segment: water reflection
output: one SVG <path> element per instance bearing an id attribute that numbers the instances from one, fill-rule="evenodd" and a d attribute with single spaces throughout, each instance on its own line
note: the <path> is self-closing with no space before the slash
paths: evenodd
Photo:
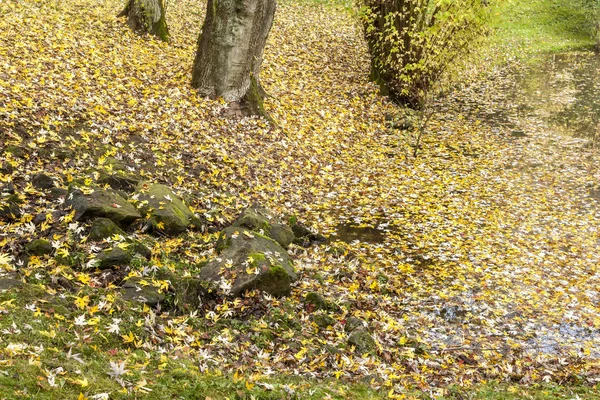
<path id="1" fill-rule="evenodd" d="M 592 137 L 596 135 L 600 118 L 600 57 L 592 53 L 564 53 L 542 56 L 532 67 L 525 70 L 517 79 L 517 88 L 522 91 L 529 110 L 541 117 L 554 127 L 564 132 L 575 136 L 586 137 Z"/>

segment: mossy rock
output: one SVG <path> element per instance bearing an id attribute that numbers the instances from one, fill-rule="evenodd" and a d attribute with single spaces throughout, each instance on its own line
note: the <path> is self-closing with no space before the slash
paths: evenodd
<path id="1" fill-rule="evenodd" d="M 159 291 L 159 288 L 145 283 L 143 278 L 137 277 L 133 277 L 125 281 L 121 286 L 121 294 L 124 300 L 144 303 L 149 306 L 154 307 L 165 300 L 165 295 Z"/>
<path id="2" fill-rule="evenodd" d="M 126 166 L 124 162 L 114 157 L 106 157 L 103 161 L 99 166 L 112 172 L 113 171 L 126 171 Z"/>
<path id="3" fill-rule="evenodd" d="M 243 227 L 253 231 L 258 232 L 271 238 L 280 244 L 284 248 L 288 248 L 294 239 L 294 235 L 290 227 L 284 224 L 272 213 L 268 210 L 258 205 L 254 205 L 244 210 L 232 225 L 238 227 Z"/>
<path id="4" fill-rule="evenodd" d="M 55 182 L 54 181 L 51 177 L 47 175 L 42 173 L 38 173 L 32 177 L 31 182 L 32 186 L 37 189 L 42 190 L 50 189 L 56 186 Z"/>
<path id="5" fill-rule="evenodd" d="M 352 332 L 348 338 L 348 344 L 356 349 L 360 353 L 374 353 L 376 349 L 376 343 L 372 336 L 368 332 L 364 330 L 359 329 Z"/>
<path id="6" fill-rule="evenodd" d="M 358 329 L 365 329 L 367 325 L 364 321 L 358 318 L 354 317 L 350 317 L 346 319 L 346 324 L 345 322 L 344 330 L 349 333 L 350 333 Z"/>
<path id="7" fill-rule="evenodd" d="M 27 254 L 35 256 L 39 256 L 48 255 L 52 253 L 53 249 L 52 245 L 48 240 L 44 239 L 37 239 L 28 243 L 25 248 Z"/>
<path id="8" fill-rule="evenodd" d="M 179 312 L 187 313 L 200 308 L 209 301 L 214 300 L 215 296 L 212 289 L 211 284 L 203 280 L 191 277 L 181 277 L 173 275 L 169 280 L 172 285 L 172 289 L 174 293 L 174 305 Z"/>
<path id="9" fill-rule="evenodd" d="M 128 249 L 130 253 L 132 256 L 137 254 L 146 259 L 146 260 L 150 260 L 152 256 L 152 252 L 147 246 L 140 242 L 134 240 L 130 240 L 129 246 Z"/>
<path id="10" fill-rule="evenodd" d="M 132 204 L 128 202 L 116 192 L 113 190 L 104 190 L 100 189 L 86 195 L 74 188 L 69 195 L 68 203 L 76 211 L 75 220 L 85 220 L 99 217 L 103 217 L 111 220 L 122 227 L 128 226 L 134 221 L 142 217 Z"/>
<path id="11" fill-rule="evenodd" d="M 200 277 L 208 281 L 219 283 L 224 279 L 231 282 L 230 296 L 238 296 L 247 290 L 256 289 L 263 290 L 275 296 L 281 296 L 289 294 L 291 290 L 290 283 L 298 278 L 286 250 L 273 240 L 243 227 L 230 227 L 225 229 L 221 236 L 219 257 L 209 262 L 200 272 Z"/>
<path id="12" fill-rule="evenodd" d="M 51 200 L 57 200 L 62 197 L 62 198 L 66 198 L 68 194 L 68 190 L 67 189 L 56 187 L 52 187 L 48 192 L 47 197 Z"/>
<path id="13" fill-rule="evenodd" d="M 14 273 L 5 273 L 7 274 L 0 275 L 0 292 L 2 292 L 15 288 L 19 288 L 23 286 L 23 282 L 22 281 L 18 279 L 17 275 Z"/>
<path id="14" fill-rule="evenodd" d="M 319 244 L 327 243 L 327 238 L 321 234 L 313 232 L 312 230 L 294 220 L 290 220 L 295 222 L 290 226 L 294 236 L 293 243 L 299 246 L 308 247 L 312 245 Z"/>
<path id="15" fill-rule="evenodd" d="M 172 192 L 167 186 L 160 184 L 154 184 L 150 182 L 143 182 L 138 185 L 136 191 L 139 199 L 138 208 L 143 215 L 149 217 L 156 229 L 169 235 L 176 235 L 181 233 L 190 227 L 200 228 L 203 224 L 182 201 L 179 197 Z"/>
<path id="16" fill-rule="evenodd" d="M 330 316 L 326 314 L 316 314 L 311 317 L 312 320 L 319 328 L 324 329 L 335 326 L 336 320 Z"/>
<path id="17" fill-rule="evenodd" d="M 272 224 L 266 235 L 270 237 L 280 244 L 282 247 L 287 249 L 294 240 L 294 235 L 290 227 L 286 225 L 282 224 Z"/>
<path id="18" fill-rule="evenodd" d="M 3 162 L 5 163 L 0 163 L 0 174 L 6 174 L 4 175 L 10 174 L 14 171 L 14 167 L 9 163 L 7 162 Z"/>
<path id="19" fill-rule="evenodd" d="M 291 279 L 286 269 L 279 265 L 271 265 L 265 273 L 261 274 L 255 285 L 256 288 L 278 297 L 281 296 L 289 295 L 291 291 Z"/>
<path id="20" fill-rule="evenodd" d="M 88 238 L 88 240 L 95 241 L 101 241 L 108 238 L 118 234 L 119 235 L 126 236 L 125 232 L 118 227 L 113 221 L 107 218 L 98 218 L 93 221 Z"/>
<path id="21" fill-rule="evenodd" d="M 97 182 L 100 185 L 106 185 L 110 186 L 113 190 L 121 190 L 129 193 L 133 192 L 138 185 L 141 180 L 139 176 L 133 174 L 120 171 L 116 171 L 115 173 L 110 174 L 101 172 Z"/>
<path id="22" fill-rule="evenodd" d="M 319 294 L 315 292 L 311 292 L 306 295 L 304 299 L 304 303 L 306 308 L 310 308 L 312 310 L 328 310 L 328 304 L 326 300 Z"/>
<path id="23" fill-rule="evenodd" d="M 102 251 L 96 257 L 96 261 L 95 265 L 99 270 L 108 269 L 117 266 L 124 266 L 129 265 L 132 259 L 131 253 L 116 246 L 115 248 Z"/>

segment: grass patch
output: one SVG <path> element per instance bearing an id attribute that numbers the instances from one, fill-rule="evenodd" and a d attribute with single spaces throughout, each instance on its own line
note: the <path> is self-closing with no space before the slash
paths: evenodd
<path id="1" fill-rule="evenodd" d="M 595 43 L 593 34 L 594 28 L 586 10 L 578 1 L 550 0 L 523 0 L 521 1 L 504 1 L 495 11 L 495 17 L 491 23 L 494 33 L 491 38 L 492 45 L 503 47 L 514 55 L 516 54 L 542 52 L 559 52 L 573 50 L 591 49 Z"/>

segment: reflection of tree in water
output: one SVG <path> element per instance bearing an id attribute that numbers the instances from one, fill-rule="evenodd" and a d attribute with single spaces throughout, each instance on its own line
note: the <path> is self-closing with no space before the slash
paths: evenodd
<path id="1" fill-rule="evenodd" d="M 544 109 L 540 110 L 551 124 L 564 129 L 568 132 L 577 136 L 594 136 L 600 117 L 600 78 L 598 74 L 600 67 L 600 59 L 589 53 L 572 53 L 546 56 L 542 61 L 528 72 L 525 77 L 525 89 L 535 96 Z"/>

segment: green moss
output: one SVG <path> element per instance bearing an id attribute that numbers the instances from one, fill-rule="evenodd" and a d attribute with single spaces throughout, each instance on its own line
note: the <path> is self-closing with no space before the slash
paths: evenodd
<path id="1" fill-rule="evenodd" d="M 26 252 L 31 255 L 37 256 L 41 256 L 51 254 L 53 250 L 51 243 L 47 240 L 43 239 L 37 239 L 32 241 L 26 245 Z"/>
<path id="2" fill-rule="evenodd" d="M 313 311 L 314 310 L 325 310 L 328 308 L 327 301 L 319 294 L 315 292 L 311 292 L 306 295 L 304 300 L 304 304 L 308 306 L 308 305 L 312 306 Z"/>
<path id="3" fill-rule="evenodd" d="M 266 261 L 266 259 L 265 255 L 261 253 L 255 252 L 256 253 L 252 253 L 248 256 L 253 260 L 251 264 L 251 266 L 255 267 L 259 265 L 262 262 Z"/>
<path id="4" fill-rule="evenodd" d="M 12 145 L 10 145 L 5 148 L 5 153 L 9 153 L 16 157 L 21 158 L 23 158 L 26 154 L 26 149 L 23 148 L 18 146 Z"/>
<path id="5" fill-rule="evenodd" d="M 370 334 L 366 331 L 362 330 L 356 330 L 351 333 L 348 339 L 348 344 L 355 347 L 356 351 L 363 353 L 374 353 L 376 349 L 376 344 L 374 340 Z"/>
<path id="6" fill-rule="evenodd" d="M 259 289 L 277 296 L 284 296 L 290 294 L 290 276 L 282 266 L 278 265 L 273 265 L 269 267 L 268 272 L 261 277 L 256 286 Z"/>
<path id="7" fill-rule="evenodd" d="M 88 238 L 89 240 L 96 241 L 100 241 L 109 238 L 114 235 L 118 234 L 123 236 L 127 236 L 114 222 L 109 219 L 105 218 L 98 218 L 93 221 Z"/>
<path id="8" fill-rule="evenodd" d="M 335 319 L 325 314 L 315 314 L 317 315 L 313 315 L 312 319 L 313 321 L 319 328 L 324 329 L 331 327 L 335 325 Z"/>
<path id="9" fill-rule="evenodd" d="M 245 112 L 249 115 L 255 115 L 260 116 L 264 118 L 272 124 L 276 124 L 272 117 L 268 114 L 264 108 L 264 103 L 259 86 L 257 79 L 253 76 L 250 77 L 251 81 L 250 86 L 242 102 Z"/>

